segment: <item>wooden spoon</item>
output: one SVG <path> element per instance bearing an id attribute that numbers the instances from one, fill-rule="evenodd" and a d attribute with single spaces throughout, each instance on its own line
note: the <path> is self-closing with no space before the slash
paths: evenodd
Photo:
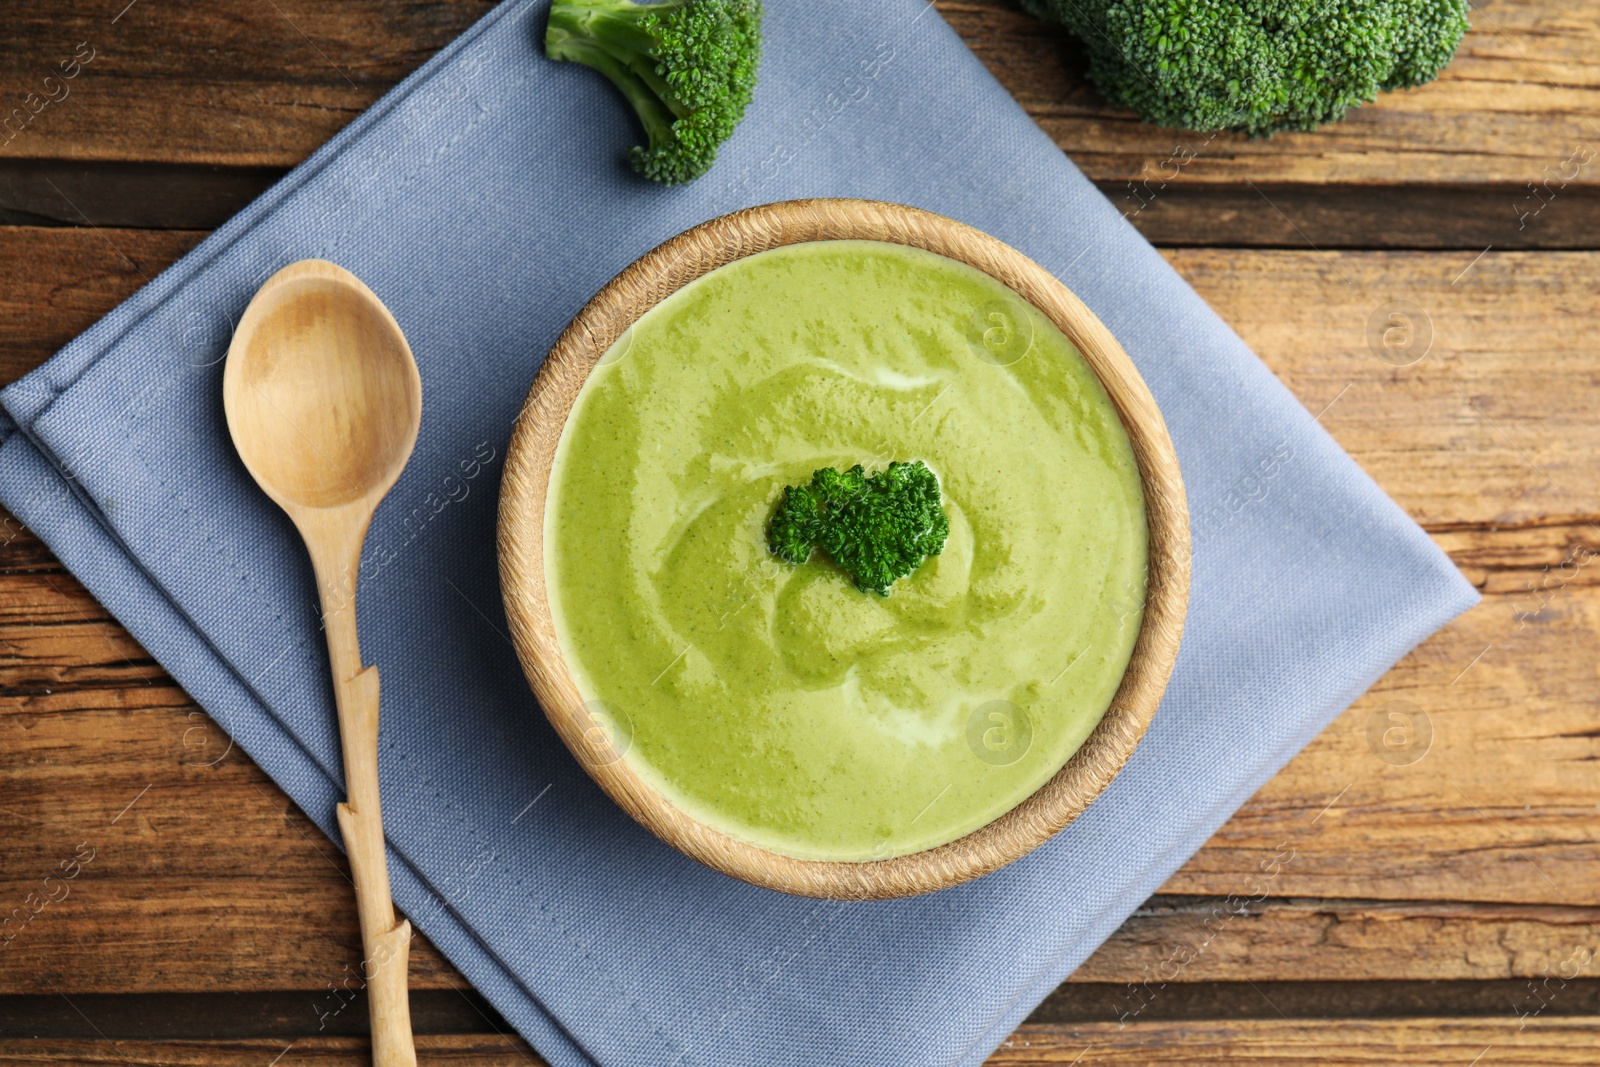
<path id="1" fill-rule="evenodd" d="M 411 927 L 408 921 L 396 921 L 391 897 L 379 801 L 378 762 L 379 678 L 377 668 L 361 666 L 354 597 L 363 543 L 374 511 L 406 465 L 418 435 L 422 387 L 415 361 L 398 325 L 379 299 L 354 275 L 330 262 L 305 259 L 281 269 L 260 288 L 239 322 L 224 369 L 223 392 L 228 427 L 239 455 L 259 486 L 291 517 L 309 550 L 318 586 L 336 696 L 347 798 L 336 810 L 355 884 L 364 951 L 363 974 L 369 993 L 374 1063 L 379 1067 L 413 1067 L 415 1061 L 406 984 Z"/>

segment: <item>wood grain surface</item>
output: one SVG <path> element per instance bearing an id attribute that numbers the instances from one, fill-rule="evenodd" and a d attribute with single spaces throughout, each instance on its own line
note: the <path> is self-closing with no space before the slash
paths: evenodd
<path id="1" fill-rule="evenodd" d="M 420 0 L 397 8 L 377 0 L 218 0 L 202 7 L 141 2 L 112 24 L 103 5 L 8 5 L 9 48 L 0 62 L 0 77 L 22 94 L 86 41 L 93 54 L 66 100 L 46 107 L 5 153 L 16 157 L 80 161 L 147 161 L 285 167 L 298 163 L 417 65 L 492 8 L 489 0 Z M 935 6 L 1011 93 L 1091 178 L 1120 182 L 1145 178 L 1181 144 L 1193 146 L 1197 157 L 1182 168 L 1185 183 L 1503 183 L 1518 188 L 1567 155 L 1573 145 L 1600 140 L 1600 12 L 1593 5 L 1535 0 L 1496 0 L 1474 5 L 1471 31 L 1439 81 L 1415 90 L 1386 94 L 1339 125 L 1266 139 L 1180 134 L 1142 124 L 1132 113 L 1109 107 L 1084 80 L 1079 46 L 1004 0 L 940 0 Z M 1579 183 L 1596 183 L 1592 167 Z"/>
<path id="2" fill-rule="evenodd" d="M 1592 163 L 1563 184 L 1549 178 L 1576 149 L 1600 146 L 1600 9 L 1552 0 L 1486 0 L 1458 58 L 1436 85 L 1386 97 L 1335 127 L 1258 142 L 1156 130 L 1104 105 L 1081 79 L 1078 48 L 1001 0 L 941 1 L 937 7 L 1011 91 L 1398 503 L 1416 518 L 1484 594 L 1484 603 L 1416 649 L 1276 776 L 995 1054 L 994 1064 L 1592 1064 L 1600 1039 L 1600 621 L 1600 423 L 1600 186 Z M 18 908 L 60 862 L 94 849 L 65 898 L 42 907 L 0 953 L 0 1062 L 365 1062 L 359 935 L 342 856 L 16 521 L 0 516 L 0 898 Z M 2 3 L 10 47 L 0 54 L 0 87 L 18 98 L 85 39 L 97 50 L 65 99 L 0 148 L 0 381 L 15 380 L 156 274 L 487 9 L 489 3 L 223 0 L 203 7 L 119 0 L 106 6 Z M 421 937 L 412 956 L 413 1006 L 422 1061 L 538 1062 Z M 1425 357 L 1407 365 L 1369 338 L 1369 322 L 1401 305 L 1432 334 Z M 1431 735 L 1384 744 L 1395 711 L 1424 715 Z M 1294 850 L 1258 899 L 1238 900 L 1282 845 Z"/>
<path id="3" fill-rule="evenodd" d="M 1473 28 L 1439 81 L 1412 91 L 1386 94 L 1338 125 L 1261 140 L 1161 130 L 1105 103 L 1084 80 L 1079 46 L 1004 0 L 938 0 L 937 8 L 1037 121 L 1145 232 L 1163 243 L 1349 247 L 1597 247 L 1600 239 L 1600 161 L 1562 165 L 1600 147 L 1600 8 L 1555 0 L 1488 0 L 1474 5 Z M 6 0 L 9 48 L 0 58 L 0 81 L 22 96 L 86 42 L 93 55 L 60 103 L 49 104 L 0 149 L 0 162 L 11 178 L 0 197 L 0 221 L 214 227 L 493 6 L 485 0 L 425 0 L 396 7 L 369 0 L 218 0 L 201 8 L 136 5 L 115 21 L 80 0 L 62 8 Z"/>
<path id="4" fill-rule="evenodd" d="M 1319 1067 L 1384 1067 L 1401 1063 L 1418 1067 L 1474 1067 L 1479 1063 L 1501 1067 L 1591 1067 L 1594 1053 L 1584 1046 L 1600 1018 L 1575 1016 L 1519 1029 L 1515 1021 L 1466 1024 L 1451 1018 L 1371 1021 L 1360 1025 L 1284 1019 L 1212 1023 L 1137 1023 L 1118 1029 L 1116 1024 L 1024 1024 L 989 1060 L 990 1067 L 1037 1065 L 1117 1067 L 1213 1067 L 1216 1063 Z M 45 1038 L 27 1041 L 0 1039 L 0 1065 L 55 1063 L 160 1065 L 167 1067 L 252 1067 L 270 1062 L 306 1067 L 351 1067 L 368 1062 L 366 1045 L 358 1038 L 312 1036 L 295 1039 L 265 1038 L 201 1041 L 94 1038 Z M 466 1063 L 497 1067 L 545 1067 L 545 1061 L 513 1035 L 490 1032 L 481 1034 L 422 1036 L 417 1041 L 418 1060 L 424 1065 Z"/>

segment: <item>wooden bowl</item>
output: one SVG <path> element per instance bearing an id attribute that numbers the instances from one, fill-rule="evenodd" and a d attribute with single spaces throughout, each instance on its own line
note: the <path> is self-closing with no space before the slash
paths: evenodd
<path id="1" fill-rule="evenodd" d="M 1190 557 L 1186 501 L 1175 453 L 1154 399 L 1117 341 L 1083 303 L 1042 267 L 993 237 L 947 218 L 907 207 L 874 201 L 817 199 L 768 204 L 708 221 L 664 243 L 624 270 L 595 296 L 560 336 L 532 386 L 513 430 L 502 487 L 498 545 L 505 610 L 522 667 L 550 722 L 601 787 L 634 818 L 669 844 L 716 870 L 759 886 L 798 895 L 838 899 L 885 899 L 913 895 L 959 884 L 1012 862 L 1048 840 L 1084 810 L 1125 763 L 1152 719 L 1176 658 L 1187 602 Z M 566 419 L 589 373 L 614 342 L 647 310 L 689 282 L 734 260 L 789 243 L 861 238 L 919 248 L 966 263 L 1002 282 L 1040 310 L 1075 344 L 1104 384 L 1131 441 L 1143 481 L 1149 540 L 1147 607 L 1130 661 L 1111 706 L 1084 744 L 1052 778 L 1012 810 L 972 833 L 937 848 L 876 860 L 849 862 L 794 859 L 736 840 L 684 814 L 649 787 L 625 760 L 607 752 L 607 738 L 590 716 L 562 655 L 547 598 L 544 558 L 545 503 L 554 455 Z"/>

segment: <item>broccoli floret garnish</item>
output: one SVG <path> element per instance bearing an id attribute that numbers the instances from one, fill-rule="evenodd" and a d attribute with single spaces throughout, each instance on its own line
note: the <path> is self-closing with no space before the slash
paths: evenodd
<path id="1" fill-rule="evenodd" d="M 611 80 L 635 109 L 648 137 L 647 145 L 634 147 L 628 155 L 635 169 L 648 179 L 672 186 L 700 177 L 712 164 L 719 148 L 740 122 L 752 97 L 760 56 L 761 0 L 663 0 L 645 5 L 626 0 L 553 0 L 544 43 L 548 57 L 588 65 Z"/>
<path id="2" fill-rule="evenodd" d="M 941 505 L 941 490 L 935 473 L 922 462 L 891 462 L 887 468 L 869 477 L 859 464 L 843 472 L 827 468 L 815 471 L 810 485 L 786 486 L 768 526 L 768 545 L 773 554 L 790 563 L 803 564 L 818 547 L 863 590 L 886 595 L 894 581 L 911 574 L 927 556 L 940 554 L 949 533 L 949 521 Z"/>
<path id="3" fill-rule="evenodd" d="M 1286 129 L 1306 130 L 1343 117 L 1349 109 L 1374 100 L 1379 91 L 1418 86 L 1433 79 L 1452 57 L 1468 26 L 1469 0 L 1021 0 L 1025 9 L 1063 23 L 1087 47 L 1089 79 L 1114 103 L 1131 108 L 1148 121 L 1164 127 L 1202 131 L 1229 130 L 1259 136 Z"/>

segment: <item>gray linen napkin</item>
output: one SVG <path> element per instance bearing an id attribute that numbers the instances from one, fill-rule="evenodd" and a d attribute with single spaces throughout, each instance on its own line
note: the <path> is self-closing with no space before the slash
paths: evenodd
<path id="1" fill-rule="evenodd" d="M 340 777 L 333 711 L 308 564 L 289 522 L 251 484 L 228 444 L 220 401 L 220 362 L 236 319 L 259 282 L 295 258 L 328 257 L 357 272 L 395 312 L 420 361 L 426 398 L 418 451 L 371 530 L 359 607 L 365 654 L 383 669 L 382 781 L 398 905 L 555 1065 L 977 1064 L 1280 766 L 1412 646 L 1476 600 L 1445 558 L 1044 136 L 922 0 L 820 0 L 769 4 L 765 69 L 750 115 L 709 177 L 679 190 L 645 186 L 618 162 L 635 135 L 630 115 L 592 72 L 542 58 L 543 3 L 501 5 L 239 216 L 1 398 L 0 497 L 331 836 Z M 493 542 L 498 476 L 511 421 L 545 351 L 580 305 L 617 270 L 663 239 L 709 217 L 753 203 L 817 195 L 890 199 L 954 216 L 1010 242 L 1062 277 L 1122 340 L 1162 405 L 1179 452 L 1195 518 L 1195 571 L 1188 631 L 1170 691 L 1147 739 L 1107 793 L 1054 842 L 1002 872 L 930 897 L 885 904 L 818 903 L 757 890 L 694 865 L 640 830 L 590 783 L 541 718 L 503 632 Z"/>

